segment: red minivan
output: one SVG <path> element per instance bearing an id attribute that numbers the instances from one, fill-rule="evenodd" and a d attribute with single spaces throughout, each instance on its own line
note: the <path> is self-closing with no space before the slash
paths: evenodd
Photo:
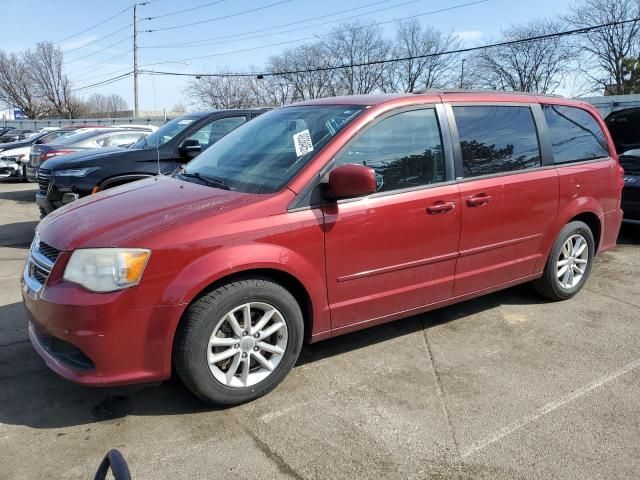
<path id="1" fill-rule="evenodd" d="M 132 183 L 77 201 L 49 215 L 38 227 L 24 271 L 22 285 L 32 344 L 54 371 L 75 382 L 92 385 L 117 385 L 168 379 L 174 369 L 194 394 L 214 404 L 231 405 L 254 399 L 272 390 L 294 366 L 302 345 L 419 313 L 529 281 L 543 295 L 555 301 L 570 298 L 584 286 L 596 254 L 614 247 L 622 218 L 620 201 L 623 179 L 611 138 L 598 112 L 588 104 L 549 96 L 476 92 L 431 92 L 326 98 L 275 109 L 236 129 L 175 174 Z"/>

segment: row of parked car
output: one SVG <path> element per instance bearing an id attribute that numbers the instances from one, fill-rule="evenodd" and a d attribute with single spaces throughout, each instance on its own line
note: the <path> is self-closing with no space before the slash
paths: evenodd
<path id="1" fill-rule="evenodd" d="M 36 199 L 42 217 L 54 210 L 79 198 L 113 187 L 152 176 L 173 172 L 234 129 L 263 113 L 264 109 L 225 110 L 191 113 L 172 120 L 153 132 L 151 127 L 128 126 L 119 128 L 75 126 L 40 131 L 17 142 L 0 145 L 0 176 L 12 176 L 39 183 Z"/>

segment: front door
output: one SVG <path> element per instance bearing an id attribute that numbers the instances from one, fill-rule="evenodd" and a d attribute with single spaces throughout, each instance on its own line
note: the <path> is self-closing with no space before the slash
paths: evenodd
<path id="1" fill-rule="evenodd" d="M 452 293 L 458 244 L 460 215 L 458 186 L 453 182 L 446 183 L 445 157 L 437 114 L 435 108 L 421 108 L 388 115 L 367 129 L 336 157 L 333 166 L 348 163 L 358 163 L 370 166 L 375 170 L 378 182 L 378 192 L 368 197 L 326 204 L 324 208 L 327 287 L 333 330 L 366 322 L 382 322 L 398 314 L 449 298 Z"/>

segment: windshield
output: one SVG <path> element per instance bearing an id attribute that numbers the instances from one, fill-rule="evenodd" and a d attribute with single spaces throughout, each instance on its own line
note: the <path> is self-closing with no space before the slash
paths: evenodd
<path id="1" fill-rule="evenodd" d="M 137 141 L 131 148 L 142 148 L 155 147 L 163 145 L 172 139 L 186 128 L 193 122 L 202 117 L 193 117 L 183 116 L 170 121 L 148 136 Z"/>
<path id="2" fill-rule="evenodd" d="M 279 190 L 288 183 L 301 168 L 305 166 L 324 145 L 367 107 L 361 106 L 330 106 L 312 105 L 309 106 L 288 107 L 270 111 L 249 122 L 228 134 L 187 165 L 179 178 L 192 180 L 193 178 L 214 180 L 228 189 L 254 193 L 272 193 Z"/>

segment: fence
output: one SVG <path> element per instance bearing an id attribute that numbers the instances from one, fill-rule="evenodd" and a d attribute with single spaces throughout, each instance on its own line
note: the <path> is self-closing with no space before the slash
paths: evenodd
<path id="1" fill-rule="evenodd" d="M 172 118 L 161 116 L 158 117 L 135 117 L 113 118 L 93 118 L 71 119 L 44 119 L 32 120 L 28 119 L 18 120 L 12 120 L 0 119 L 0 126 L 6 126 L 21 129 L 27 129 L 36 131 L 46 127 L 62 127 L 68 125 L 104 125 L 115 126 L 138 125 L 146 125 L 161 126 Z"/>

